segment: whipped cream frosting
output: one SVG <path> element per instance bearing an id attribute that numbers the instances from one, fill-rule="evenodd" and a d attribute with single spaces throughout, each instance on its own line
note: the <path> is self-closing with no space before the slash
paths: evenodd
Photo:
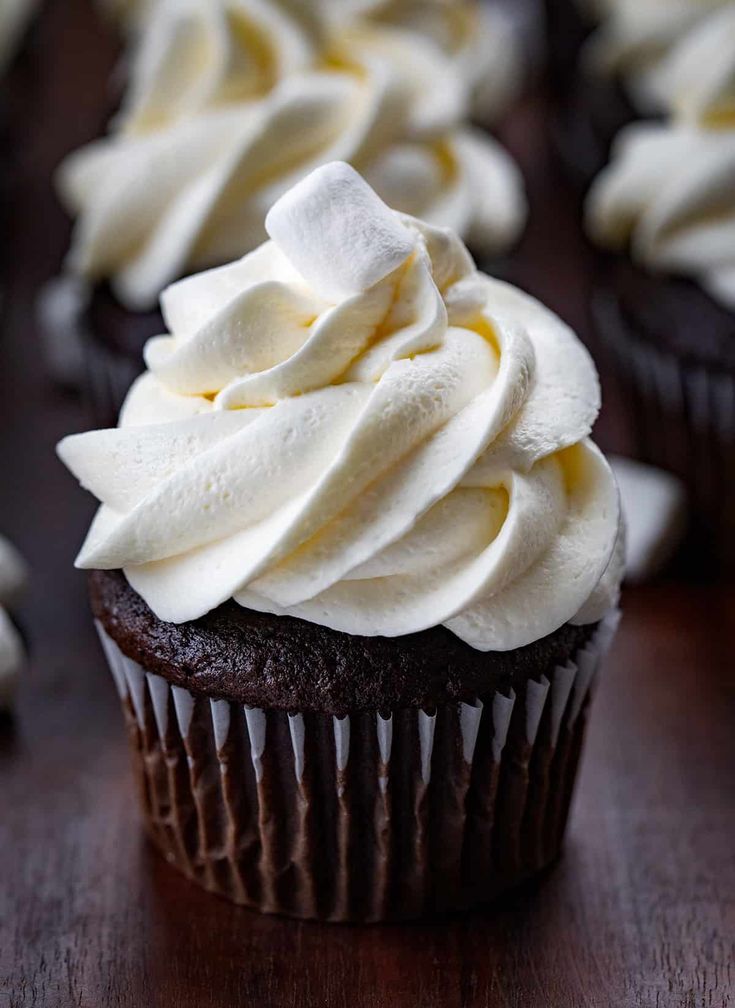
<path id="1" fill-rule="evenodd" d="M 120 122 L 125 133 L 142 134 L 169 127 L 186 117 L 206 110 L 265 97 L 287 76 L 308 71 L 319 58 L 325 44 L 326 27 L 316 6 L 296 4 L 288 0 L 181 0 L 161 0 L 134 54 L 129 87 L 123 103 Z"/>
<path id="2" fill-rule="evenodd" d="M 586 221 L 589 234 L 602 245 L 619 251 L 629 246 L 633 258 L 651 270 L 690 276 L 698 281 L 711 295 L 730 308 L 735 308 L 735 129 L 708 130 L 676 121 L 668 123 L 636 123 L 624 129 L 614 143 L 611 161 L 593 183 L 586 201 Z"/>
<path id="3" fill-rule="evenodd" d="M 299 617 L 352 634 L 396 636 L 443 624 L 478 650 L 508 650 L 536 640 L 570 620 L 596 621 L 615 603 L 621 574 L 621 535 L 617 490 L 608 465 L 588 437 L 599 408 L 599 385 L 587 351 L 562 322 L 532 298 L 509 285 L 480 274 L 458 236 L 389 210 L 349 165 L 332 164 L 319 168 L 279 200 L 265 221 L 271 240 L 237 262 L 178 282 L 166 290 L 161 303 L 170 334 L 152 339 L 146 348 L 147 371 L 130 390 L 117 428 L 70 436 L 58 446 L 62 460 L 102 504 L 76 562 L 81 568 L 123 568 L 128 580 L 161 619 L 178 623 L 198 617 L 230 598 L 252 609 Z"/>
<path id="4" fill-rule="evenodd" d="M 131 308 L 151 308 L 162 288 L 180 275 L 222 263 L 256 247 L 266 238 L 263 221 L 272 203 L 312 169 L 335 159 L 353 163 L 390 205 L 440 226 L 455 228 L 481 254 L 495 254 L 516 239 L 525 219 L 525 201 L 520 174 L 507 153 L 490 137 L 463 125 L 468 102 L 466 85 L 437 45 L 415 33 L 357 20 L 335 29 L 328 19 L 302 13 L 305 5 L 243 0 L 186 0 L 158 6 L 144 35 L 128 97 L 115 133 L 69 156 L 57 176 L 61 197 L 78 218 L 68 263 L 72 272 L 93 279 L 110 278 L 121 301 Z"/>
<path id="5" fill-rule="evenodd" d="M 454 66 L 470 92 L 472 117 L 476 120 L 486 124 L 492 123 L 518 92 L 522 77 L 522 57 L 517 37 L 507 13 L 500 7 L 473 0 L 331 0 L 332 15 L 341 18 L 362 16 L 427 37 L 452 59 Z"/>
<path id="6" fill-rule="evenodd" d="M 692 29 L 661 64 L 657 77 L 657 88 L 674 117 L 679 121 L 714 129 L 735 129 L 735 3 L 730 2 L 720 10 L 716 10 Z"/>
<path id="7" fill-rule="evenodd" d="M 669 108 L 670 96 L 662 66 L 678 44 L 685 40 L 698 23 L 720 7 L 731 4 L 733 0 L 606 0 L 599 25 L 587 42 L 584 57 L 589 66 L 599 72 L 619 75 L 629 91 L 633 100 L 642 112 L 660 111 Z"/>

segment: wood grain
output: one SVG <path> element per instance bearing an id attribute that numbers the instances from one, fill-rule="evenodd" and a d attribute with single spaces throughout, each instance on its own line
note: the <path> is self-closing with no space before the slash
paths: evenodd
<path id="1" fill-rule="evenodd" d="M 566 854 L 544 882 L 478 914 L 413 926 L 333 927 L 263 917 L 217 900 L 181 879 L 142 839 L 119 708 L 88 619 L 82 578 L 70 566 L 92 508 L 53 456 L 54 441 L 86 423 L 80 404 L 54 391 L 44 375 L 33 308 L 39 285 L 56 271 L 68 238 L 68 226 L 49 188 L 51 170 L 65 151 L 99 131 L 109 99 L 102 85 L 114 61 L 116 47 L 83 0 L 50 2 L 10 82 L 13 198 L 4 238 L 3 285 L 6 293 L 0 354 L 0 529 L 15 538 L 33 565 L 33 586 L 20 613 L 33 656 L 20 693 L 16 728 L 0 732 L 0 1007 L 216 1008 L 233 1005 L 425 1008 L 628 1006 L 728 1006 L 735 990 L 735 673 L 735 589 L 670 582 L 626 593 L 623 624 L 596 699 Z M 561 202 L 550 202 L 548 166 L 517 118 L 510 140 L 524 157 L 539 211 L 514 266 L 523 281 L 583 327 L 583 250 Z M 563 236 L 555 243 L 543 229 L 543 214 Z M 523 111 L 536 126 L 538 112 Z"/>

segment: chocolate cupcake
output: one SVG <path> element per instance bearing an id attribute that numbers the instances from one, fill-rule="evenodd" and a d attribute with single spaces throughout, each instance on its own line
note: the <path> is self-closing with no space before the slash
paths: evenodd
<path id="1" fill-rule="evenodd" d="M 556 111 L 551 123 L 553 144 L 571 178 L 583 192 L 608 160 L 613 139 L 624 126 L 641 116 L 658 118 L 669 110 L 668 64 L 674 51 L 711 12 L 728 4 L 729 0 L 662 0 L 654 4 L 642 3 L 638 0 L 547 0 L 550 56 L 550 79 L 555 96 Z"/>
<path id="2" fill-rule="evenodd" d="M 735 98 L 732 87 L 735 52 L 735 7 L 731 6 L 700 26 L 679 52 L 670 72 L 672 117 L 662 124 L 636 124 L 626 129 L 616 143 L 611 163 L 592 186 L 587 205 L 588 230 L 600 244 L 623 253 L 609 258 L 595 306 L 596 328 L 631 403 L 631 433 L 638 457 L 672 470 L 686 482 L 692 502 L 694 556 L 702 569 L 732 570 L 735 563 L 735 526 L 731 520 L 735 503 L 735 293 Z"/>
<path id="3" fill-rule="evenodd" d="M 491 136 L 468 125 L 473 88 L 460 71 L 461 57 L 451 58 L 422 34 L 356 17 L 335 17 L 331 8 L 244 0 L 193 0 L 189 3 L 156 5 L 140 38 L 122 111 L 110 135 L 69 156 L 57 176 L 62 200 L 77 219 L 67 269 L 93 283 L 106 283 L 128 313 L 152 310 L 163 287 L 184 274 L 221 264 L 254 248 L 265 239 L 264 216 L 273 202 L 308 171 L 337 157 L 354 163 L 390 205 L 458 231 L 481 256 L 492 256 L 515 241 L 526 215 L 521 177 L 510 157 Z M 110 349 L 104 306 L 87 334 Z M 98 380 L 100 387 L 124 385 L 131 359 L 122 352 L 120 381 Z M 139 365 L 141 346 L 132 321 L 129 342 L 135 349 L 133 365 Z M 193 51 L 208 53 L 204 60 L 190 58 Z M 105 419 L 121 405 L 112 400 Z"/>
<path id="4" fill-rule="evenodd" d="M 276 203 L 266 222 L 272 240 L 236 263 L 179 282 L 165 291 L 161 307 L 172 335 L 151 340 L 145 351 L 149 371 L 131 388 L 118 428 L 69 437 L 59 446 L 62 459 L 103 504 L 76 562 L 91 571 L 92 608 L 123 701 L 150 835 L 172 864 L 214 892 L 265 911 L 332 920 L 394 919 L 465 907 L 516 884 L 554 861 L 560 850 L 592 681 L 614 628 L 621 546 L 617 492 L 609 468 L 588 437 L 600 403 L 592 361 L 567 327 L 529 296 L 479 273 L 457 236 L 389 210 L 350 167 L 336 163 L 317 170 Z"/>

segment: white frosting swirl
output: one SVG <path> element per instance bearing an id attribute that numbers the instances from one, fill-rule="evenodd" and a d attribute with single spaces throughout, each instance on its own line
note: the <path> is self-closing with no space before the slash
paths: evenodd
<path id="1" fill-rule="evenodd" d="M 522 56 L 516 35 L 508 15 L 502 8 L 473 0 L 331 0 L 332 14 L 339 18 L 361 16 L 429 38 L 452 59 L 454 66 L 470 92 L 472 117 L 483 123 L 492 123 L 505 109 L 518 92 L 522 77 Z"/>
<path id="2" fill-rule="evenodd" d="M 118 428 L 68 437 L 58 448 L 63 461 L 102 504 L 77 561 L 82 568 L 124 568 L 129 581 L 161 619 L 178 622 L 197 617 L 231 597 L 253 609 L 290 614 L 353 634 L 398 636 L 443 623 L 478 650 L 515 648 L 541 637 L 573 618 L 594 621 L 613 604 L 621 575 L 617 559 L 609 566 L 620 527 L 617 493 L 609 467 L 587 436 L 599 409 L 598 381 L 588 354 L 567 327 L 528 295 L 478 273 L 458 237 L 390 211 L 350 167 L 335 163 L 315 171 L 278 202 L 266 221 L 273 240 L 233 264 L 182 281 L 166 290 L 161 304 L 171 335 L 155 338 L 145 349 L 149 370 L 131 389 Z"/>
<path id="3" fill-rule="evenodd" d="M 685 124 L 656 124 L 636 123 L 622 131 L 614 145 L 611 163 L 599 174 L 588 195 L 586 209 L 587 227 L 593 238 L 606 247 L 621 249 L 629 243 L 633 257 L 650 269 L 688 275 L 698 280 L 712 295 L 728 306 L 735 307 L 735 130 L 706 130 Z"/>
<path id="4" fill-rule="evenodd" d="M 733 0 L 606 0 L 606 9 L 600 24 L 591 37 L 586 47 L 585 58 L 590 66 L 601 72 L 620 75 L 636 104 L 642 112 L 658 111 L 668 108 L 670 98 L 665 79 L 661 77 L 662 66 L 672 52 L 689 34 L 701 20 L 723 5 L 730 5 Z"/>
<path id="5" fill-rule="evenodd" d="M 656 88 L 677 120 L 714 129 L 735 129 L 735 3 L 731 2 L 721 9 L 710 14 L 679 43 L 662 63 L 657 75 Z"/>
<path id="6" fill-rule="evenodd" d="M 129 89 L 124 101 L 121 121 L 124 132 L 135 134 L 151 132 L 169 127 L 186 117 L 211 109 L 265 97 L 288 76 L 308 71 L 318 59 L 325 42 L 325 28 L 316 8 L 280 0 L 161 0 L 135 52 Z"/>
<path id="7" fill-rule="evenodd" d="M 255 247 L 265 238 L 263 220 L 273 202 L 313 168 L 338 158 L 354 164 L 392 206 L 459 231 L 480 252 L 491 254 L 507 247 L 518 235 L 526 214 L 520 175 L 508 155 L 489 137 L 461 125 L 466 109 L 466 87 L 436 45 L 406 31 L 362 24 L 323 34 L 321 22 L 292 14 L 289 5 L 252 0 L 189 0 L 182 4 L 162 4 L 145 34 L 119 132 L 74 153 L 62 166 L 58 179 L 62 198 L 78 219 L 68 265 L 74 272 L 94 279 L 110 277 L 121 300 L 131 308 L 150 307 L 164 286 L 185 272 L 218 264 Z"/>

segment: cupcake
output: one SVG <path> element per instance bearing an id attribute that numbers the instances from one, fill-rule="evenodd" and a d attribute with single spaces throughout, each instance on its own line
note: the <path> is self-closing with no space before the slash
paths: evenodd
<path id="1" fill-rule="evenodd" d="M 607 162 L 613 138 L 622 127 L 642 115 L 656 117 L 667 112 L 669 96 L 664 70 L 672 52 L 712 12 L 731 4 L 731 0 L 602 0 L 586 3 L 582 0 L 548 0 L 552 9 L 566 11 L 566 17 L 552 16 L 551 63 L 557 95 L 558 110 L 554 126 L 556 147 L 571 175 L 584 189 Z M 568 11 L 576 6 L 576 17 Z"/>
<path id="2" fill-rule="evenodd" d="M 140 41 L 122 111 L 110 135 L 69 156 L 57 176 L 62 200 L 77 219 L 67 269 L 108 290 L 128 312 L 150 312 L 164 286 L 184 274 L 221 264 L 258 246 L 265 239 L 264 217 L 273 202 L 315 166 L 339 158 L 355 164 L 390 205 L 461 233 L 480 256 L 492 257 L 514 242 L 526 217 L 521 174 L 496 140 L 466 124 L 472 94 L 470 85 L 436 43 L 408 30 L 360 18 L 336 19 L 315 6 L 252 0 L 187 0 L 183 3 L 155 5 Z M 103 318 L 92 329 L 93 370 L 105 370 L 119 358 Z M 122 358 L 126 378 L 132 364 L 140 369 L 142 344 L 133 332 L 134 356 Z M 103 422 L 114 422 L 119 399 L 102 411 Z M 121 379 L 103 374 L 99 387 L 120 387 Z"/>
<path id="3" fill-rule="evenodd" d="M 123 703 L 148 833 L 172 865 L 213 892 L 264 911 L 336 921 L 409 918 L 484 901 L 551 864 L 560 851 L 593 679 L 614 627 L 622 549 L 617 491 L 607 464 L 588 436 L 599 407 L 599 389 L 591 359 L 569 329 L 530 296 L 478 272 L 458 236 L 388 209 L 351 166 L 323 165 L 282 197 L 267 216 L 268 242 L 235 263 L 177 282 L 163 293 L 162 306 L 169 332 L 146 345 L 147 372 L 131 388 L 117 428 L 70 436 L 59 447 L 60 458 L 102 503 L 76 564 L 91 571 L 92 609 Z"/>
<path id="4" fill-rule="evenodd" d="M 701 568 L 731 570 L 735 561 L 735 526 L 731 520 L 735 501 L 735 414 L 735 89 L 735 5 L 728 6 L 703 23 L 675 53 L 661 78 L 669 80 L 672 114 L 666 122 L 632 124 L 616 140 L 611 162 L 595 181 L 587 200 L 588 233 L 611 252 L 595 307 L 597 331 L 618 370 L 621 383 L 631 403 L 631 431 L 638 456 L 678 474 L 687 485 L 692 502 L 694 559 Z"/>

